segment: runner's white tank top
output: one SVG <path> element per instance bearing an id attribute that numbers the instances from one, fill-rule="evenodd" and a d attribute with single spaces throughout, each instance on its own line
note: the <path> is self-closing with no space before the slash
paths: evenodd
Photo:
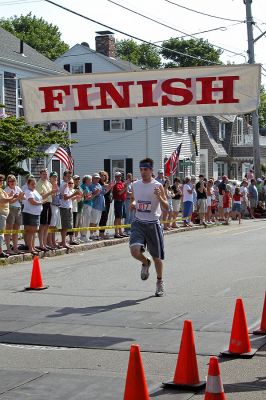
<path id="1" fill-rule="evenodd" d="M 135 215 L 136 219 L 146 222 L 150 222 L 157 221 L 161 214 L 161 209 L 159 201 L 157 197 L 154 193 L 155 187 L 159 187 L 163 185 L 154 179 L 149 183 L 145 183 L 141 180 L 134 182 L 132 186 L 135 200 L 136 204 L 136 211 Z"/>

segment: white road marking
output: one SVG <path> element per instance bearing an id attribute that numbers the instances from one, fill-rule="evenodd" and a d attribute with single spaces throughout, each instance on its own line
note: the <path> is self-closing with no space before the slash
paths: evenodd
<path id="1" fill-rule="evenodd" d="M 248 326 L 248 328 L 249 330 L 253 330 L 254 328 L 258 328 L 260 325 L 261 320 L 259 319 L 252 324 Z"/>
<path id="2" fill-rule="evenodd" d="M 259 227 L 261 228 L 252 229 L 239 232 L 235 233 L 232 233 L 232 235 L 239 235 L 244 233 L 248 233 L 254 231 L 256 231 L 261 230 L 266 228 L 264 227 Z"/>

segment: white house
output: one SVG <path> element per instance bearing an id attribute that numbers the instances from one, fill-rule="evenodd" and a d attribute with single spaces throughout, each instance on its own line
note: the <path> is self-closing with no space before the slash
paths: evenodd
<path id="1" fill-rule="evenodd" d="M 152 157 L 155 163 L 155 169 L 162 168 L 166 160 L 182 141 L 182 148 L 179 167 L 181 174 L 193 173 L 198 175 L 199 167 L 199 157 L 195 155 L 195 148 L 192 138 L 192 133 L 196 135 L 199 149 L 199 126 L 197 118 L 179 117 L 171 117 L 163 118 L 157 117 L 122 119 L 100 119 L 71 121 L 70 126 L 70 132 L 72 139 L 77 139 L 78 143 L 72 146 L 72 155 L 74 159 L 75 173 L 83 175 L 104 169 L 109 172 L 112 180 L 115 170 L 121 170 L 124 174 L 131 172 L 138 177 L 138 163 L 141 158 Z M 139 67 L 121 59 L 115 58 L 115 40 L 111 31 L 98 32 L 96 39 L 96 50 L 91 49 L 88 43 L 83 42 L 74 46 L 55 61 L 58 66 L 73 74 L 131 71 L 139 71 Z"/>

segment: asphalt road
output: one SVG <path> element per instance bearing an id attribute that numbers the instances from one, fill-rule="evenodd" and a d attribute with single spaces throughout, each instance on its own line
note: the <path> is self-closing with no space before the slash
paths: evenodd
<path id="1" fill-rule="evenodd" d="M 217 354 L 228 347 L 235 301 L 239 296 L 243 299 L 250 332 L 259 325 L 265 291 L 265 241 L 266 221 L 245 221 L 239 226 L 236 222 L 230 225 L 169 235 L 165 239 L 166 248 L 165 279 L 167 294 L 164 298 L 154 298 L 156 274 L 153 269 L 147 282 L 140 281 L 140 266 L 130 257 L 127 243 L 70 255 L 41 259 L 41 269 L 44 282 L 49 284 L 49 288 L 39 292 L 24 292 L 24 287 L 28 285 L 31 272 L 31 263 L 25 263 L 8 266 L 0 269 L 0 399 L 17 400 L 45 400 L 49 399 L 76 400 L 117 400 L 123 397 L 130 345 L 137 342 L 140 346 L 151 399 L 204 399 L 203 393 L 198 394 L 161 390 L 160 384 L 173 378 L 184 319 L 191 319 L 193 323 L 199 371 L 202 379 L 207 375 L 209 356 Z M 266 399 L 266 337 L 256 337 L 250 335 L 252 346 L 258 350 L 252 360 L 226 359 L 220 362 L 221 373 L 228 400 Z"/>

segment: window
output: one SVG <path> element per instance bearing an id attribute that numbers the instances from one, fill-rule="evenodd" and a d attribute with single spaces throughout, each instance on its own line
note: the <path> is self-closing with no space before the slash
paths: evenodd
<path id="1" fill-rule="evenodd" d="M 124 131 L 125 129 L 125 120 L 119 119 L 113 119 L 115 120 L 110 120 L 110 131 Z"/>
<path id="2" fill-rule="evenodd" d="M 224 162 L 217 162 L 216 165 L 217 163 L 218 177 L 223 177 L 221 176 L 225 175 L 225 166 Z"/>
<path id="3" fill-rule="evenodd" d="M 205 178 L 206 175 L 206 159 L 205 154 L 200 154 L 200 174 L 204 175 Z"/>
<path id="4" fill-rule="evenodd" d="M 74 74 L 83 74 L 84 72 L 84 65 L 82 64 L 74 64 L 76 65 L 72 65 L 71 68 L 71 73 Z"/>
<path id="5" fill-rule="evenodd" d="M 237 134 L 238 142 L 240 145 L 243 140 L 243 119 L 241 118 L 237 118 Z"/>
<path id="6" fill-rule="evenodd" d="M 183 117 L 167 117 L 165 118 L 164 119 L 164 131 L 168 133 L 183 133 L 184 123 Z"/>
<path id="7" fill-rule="evenodd" d="M 200 174 L 204 175 L 207 179 L 208 177 L 208 149 L 201 149 L 199 150 L 200 160 Z"/>
<path id="8" fill-rule="evenodd" d="M 129 130 L 132 130 L 132 119 L 114 119 L 110 120 L 104 120 L 104 131 L 117 132 L 121 132 Z"/>
<path id="9" fill-rule="evenodd" d="M 20 117 L 24 116 L 23 104 L 22 99 L 22 93 L 21 89 L 20 80 L 17 80 L 17 110 L 18 108 L 17 113 L 18 117 Z"/>
<path id="10" fill-rule="evenodd" d="M 219 122 L 219 140 L 223 141 L 225 139 L 226 133 L 226 124 L 223 122 Z"/>
<path id="11" fill-rule="evenodd" d="M 233 139 L 233 145 L 242 145 L 244 144 L 243 129 L 243 119 L 238 117 L 236 123 L 236 131 L 234 132 Z"/>

